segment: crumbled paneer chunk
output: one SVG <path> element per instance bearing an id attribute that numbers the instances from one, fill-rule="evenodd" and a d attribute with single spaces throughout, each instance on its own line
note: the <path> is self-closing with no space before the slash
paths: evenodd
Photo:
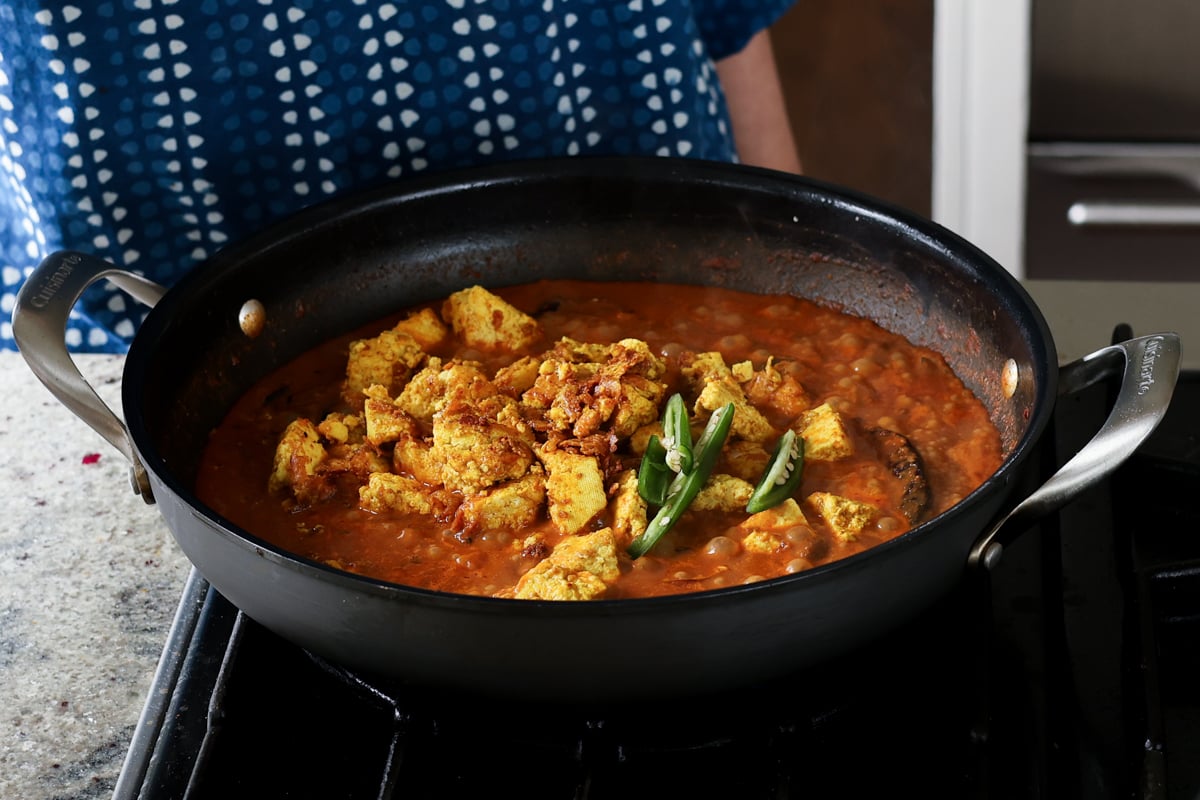
<path id="1" fill-rule="evenodd" d="M 474 406 L 479 404 L 486 398 L 497 396 L 498 391 L 477 363 L 452 360 L 445 362 L 433 356 L 424 368 L 413 376 L 396 398 L 396 405 L 417 420 L 430 425 L 434 416 L 453 403 L 463 403 Z"/>
<path id="2" fill-rule="evenodd" d="M 661 421 L 656 420 L 655 422 L 642 426 L 633 432 L 629 440 L 630 447 L 633 452 L 639 456 L 644 454 L 651 435 L 656 435 L 661 439 L 664 433 Z"/>
<path id="3" fill-rule="evenodd" d="M 545 540 L 545 534 L 540 531 L 524 537 L 521 541 L 513 543 L 514 549 L 518 551 L 523 558 L 530 558 L 538 560 L 543 559 L 550 554 L 551 549 Z"/>
<path id="4" fill-rule="evenodd" d="M 691 363 L 682 367 L 682 374 L 690 380 L 698 394 L 694 408 L 694 412 L 706 419 L 710 414 L 732 402 L 735 408 L 730 430 L 733 437 L 755 442 L 763 442 L 773 438 L 776 434 L 769 422 L 749 401 L 719 352 L 697 353 Z"/>
<path id="5" fill-rule="evenodd" d="M 736 511 L 744 509 L 754 489 L 753 485 L 742 479 L 726 474 L 715 474 L 710 476 L 689 507 L 689 511 Z"/>
<path id="6" fill-rule="evenodd" d="M 830 493 L 814 492 L 807 497 L 806 502 L 824 521 L 838 539 L 844 542 L 855 541 L 864 528 L 874 519 L 879 512 L 874 506 Z"/>
<path id="7" fill-rule="evenodd" d="M 375 446 L 405 438 L 411 438 L 419 434 L 416 421 L 408 414 L 401 410 L 388 394 L 386 387 L 376 384 L 364 391 L 365 397 L 363 411 L 366 427 L 365 440 Z"/>
<path id="8" fill-rule="evenodd" d="M 660 413 L 658 406 L 667 388 L 660 380 L 665 371 L 665 363 L 641 340 L 625 339 L 607 346 L 586 345 L 564 337 L 546 354 L 534 383 L 522 395 L 521 400 L 526 407 L 549 422 L 554 429 L 581 439 L 606 429 L 622 439 L 630 436 L 636 429 L 655 420 Z"/>
<path id="9" fill-rule="evenodd" d="M 820 405 L 801 415 L 794 426 L 804 440 L 805 447 L 804 456 L 806 460 L 821 461 L 832 461 L 850 456 L 854 453 L 853 443 L 848 434 L 841 415 L 826 403 Z"/>
<path id="10" fill-rule="evenodd" d="M 518 582 L 514 596 L 518 599 L 573 601 L 590 600 L 601 596 L 609 589 L 605 582 L 590 572 L 569 573 L 545 560 L 524 575 Z"/>
<path id="11" fill-rule="evenodd" d="M 433 309 L 427 308 L 415 313 L 396 324 L 392 329 L 398 332 L 407 334 L 413 338 L 421 348 L 428 352 L 444 343 L 449 335 L 449 331 L 444 323 Z"/>
<path id="12" fill-rule="evenodd" d="M 792 498 L 788 498 L 781 503 L 773 507 L 752 515 L 742 522 L 739 527 L 749 532 L 758 531 L 783 531 L 801 525 L 807 525 L 807 520 L 798 503 Z"/>
<path id="13" fill-rule="evenodd" d="M 644 425 L 654 422 L 659 416 L 659 404 L 665 396 L 667 386 L 660 381 L 665 372 L 665 363 L 651 351 L 648 344 L 642 340 L 627 338 L 612 345 L 609 349 L 607 362 L 601 371 L 599 390 L 606 386 L 606 380 L 616 380 L 619 385 L 615 411 L 612 416 L 612 430 L 618 437 L 625 438 Z"/>
<path id="14" fill-rule="evenodd" d="M 303 501 L 310 499 L 314 488 L 311 484 L 316 477 L 317 468 L 328 456 L 316 427 L 308 419 L 300 418 L 289 423 L 276 447 L 272 473 L 269 480 L 269 488 L 274 491 L 290 487 L 297 498 Z"/>
<path id="15" fill-rule="evenodd" d="M 592 362 L 580 363 L 559 359 L 552 355 L 542 361 L 536 381 L 521 397 L 521 402 L 528 408 L 539 413 L 554 430 L 569 431 L 583 408 L 582 398 L 587 394 L 589 384 L 598 369 L 598 365 Z"/>
<path id="16" fill-rule="evenodd" d="M 770 464 L 771 454 L 761 443 L 734 440 L 726 442 L 722 457 L 728 473 L 744 480 L 756 483 Z"/>
<path id="17" fill-rule="evenodd" d="M 344 400 L 353 407 L 360 407 L 363 400 L 363 391 L 373 384 L 383 385 L 391 395 L 397 392 L 411 376 L 414 369 L 422 363 L 426 355 L 419 343 L 410 334 L 392 329 L 384 331 L 374 338 L 357 340 L 350 344 L 343 393 Z"/>
<path id="18" fill-rule="evenodd" d="M 459 338 L 468 346 L 487 351 L 521 352 L 534 344 L 542 337 L 542 331 L 536 320 L 481 286 L 473 286 L 450 295 L 443 305 L 442 314 Z"/>
<path id="19" fill-rule="evenodd" d="M 522 599 L 565 600 L 587 600 L 601 596 L 608 589 L 608 583 L 616 580 L 619 576 L 616 542 L 611 529 L 605 528 L 594 533 L 564 537 L 549 555 L 523 575 L 516 585 L 515 596 Z"/>
<path id="20" fill-rule="evenodd" d="M 775 366 L 772 359 L 768 359 L 762 370 L 747 370 L 749 362 L 736 365 L 740 370 L 734 374 L 740 383 L 748 400 L 758 408 L 779 414 L 784 417 L 793 418 L 810 408 L 811 402 L 804 388 L 792 375 L 780 372 Z"/>
<path id="21" fill-rule="evenodd" d="M 542 360 L 534 356 L 525 356 L 510 364 L 497 370 L 492 380 L 498 390 L 512 397 L 517 397 L 532 387 L 538 376 Z"/>
<path id="22" fill-rule="evenodd" d="M 408 474 L 417 480 L 427 484 L 435 485 L 443 483 L 442 470 L 442 463 L 433 457 L 431 441 L 419 436 L 405 436 L 400 437 L 394 444 L 392 459 L 393 468 L 396 472 Z"/>
<path id="23" fill-rule="evenodd" d="M 615 539 L 609 527 L 591 533 L 564 537 L 555 547 L 549 558 L 552 563 L 571 572 L 586 571 L 595 575 L 605 582 L 615 581 L 620 575 Z"/>
<path id="24" fill-rule="evenodd" d="M 317 426 L 317 430 L 324 439 L 330 442 L 339 444 L 356 443 L 363 441 L 366 433 L 364 421 L 361 415 L 347 414 L 335 412 L 329 414 Z"/>
<path id="25" fill-rule="evenodd" d="M 560 532 L 567 534 L 575 534 L 582 530 L 607 507 L 608 500 L 601 471 L 596 458 L 566 451 L 543 448 L 538 451 L 547 471 L 547 490 L 550 518 Z"/>
<path id="26" fill-rule="evenodd" d="M 498 485 L 487 491 L 467 497 L 458 509 L 459 521 L 465 532 L 501 530 L 519 530 L 533 524 L 537 519 L 545 503 L 546 493 L 544 470 L 538 465 L 534 465 L 528 474 L 519 479 Z"/>
<path id="27" fill-rule="evenodd" d="M 375 512 L 392 511 L 404 513 L 430 514 L 433 509 L 427 488 L 414 479 L 386 472 L 376 472 L 371 475 L 367 483 L 359 489 L 359 503 L 361 508 Z"/>
<path id="28" fill-rule="evenodd" d="M 645 532 L 648 522 L 648 506 L 638 493 L 638 478 L 636 470 L 626 470 L 618 477 L 616 493 L 612 503 L 613 514 L 612 527 L 623 548 Z"/>
<path id="29" fill-rule="evenodd" d="M 433 443 L 430 457 L 442 464 L 442 478 L 445 488 L 471 494 L 497 483 L 522 477 L 534 462 L 533 452 L 520 433 L 507 426 L 490 420 L 482 416 L 467 411 L 459 414 L 446 412 L 438 415 L 433 422 Z"/>
<path id="30" fill-rule="evenodd" d="M 775 533 L 766 531 L 757 530 L 749 532 L 743 539 L 742 546 L 746 551 L 767 554 L 777 552 L 787 547 L 787 541 Z"/>
<path id="31" fill-rule="evenodd" d="M 581 342 L 566 336 L 562 336 L 552 349 L 553 356 L 557 359 L 571 363 L 599 363 L 605 359 L 609 349 L 609 344 Z"/>
<path id="32" fill-rule="evenodd" d="M 328 448 L 329 456 L 317 470 L 320 474 L 332 477 L 336 474 L 352 475 L 360 482 L 365 482 L 373 472 L 389 472 L 390 466 L 388 461 L 375 447 L 365 443 L 354 445 L 332 445 Z M 330 490 L 334 488 L 331 483 Z"/>

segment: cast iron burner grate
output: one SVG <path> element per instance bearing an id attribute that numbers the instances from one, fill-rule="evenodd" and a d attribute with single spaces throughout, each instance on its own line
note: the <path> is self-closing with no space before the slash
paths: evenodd
<path id="1" fill-rule="evenodd" d="M 1130 744 L 1139 763 L 1139 777 L 1144 797 L 1159 800 L 1193 800 L 1200 795 L 1200 640 L 1200 501 L 1200 374 L 1185 374 L 1178 384 L 1168 417 L 1152 438 L 1120 471 L 1121 491 L 1113 504 L 1128 548 L 1126 571 L 1132 576 L 1128 627 L 1139 637 L 1131 642 L 1125 665 L 1132 687 L 1128 706 L 1131 725 L 1144 732 L 1143 741 Z"/>
<path id="2" fill-rule="evenodd" d="M 472 798 L 495 796 L 596 799 L 676 796 L 758 798 L 843 796 L 911 789 L 929 797 L 979 796 L 976 744 L 971 741 L 976 686 L 969 648 L 963 648 L 965 603 L 949 601 L 892 637 L 826 669 L 810 671 L 777 685 L 687 701 L 563 708 L 530 701 L 498 700 L 364 676 L 303 651 L 248 620 L 197 577 L 194 632 L 180 648 L 184 664 L 160 713 L 163 722 L 153 737 L 145 719 L 115 797 L 174 798 Z M 1024 748 L 1029 738 L 1012 736 Z M 149 754 L 139 766 L 137 753 Z"/>

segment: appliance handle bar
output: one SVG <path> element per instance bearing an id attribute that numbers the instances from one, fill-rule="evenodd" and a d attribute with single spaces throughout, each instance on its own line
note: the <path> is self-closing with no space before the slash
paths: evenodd
<path id="1" fill-rule="evenodd" d="M 1073 203 L 1067 210 L 1067 219 L 1073 226 L 1094 228 L 1099 227 L 1200 227 L 1200 203 L 1186 203 L 1158 201 L 1082 200 Z"/>

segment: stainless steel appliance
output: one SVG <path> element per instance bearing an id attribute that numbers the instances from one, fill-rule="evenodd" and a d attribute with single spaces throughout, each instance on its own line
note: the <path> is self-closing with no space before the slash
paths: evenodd
<path id="1" fill-rule="evenodd" d="M 1159 0 L 1143 5 L 1114 0 L 1033 0 L 1031 7 L 1031 53 L 1025 242 L 1026 276 L 1037 279 L 1152 280 L 1181 281 L 1200 280 L 1200 50 L 1194 43 L 1200 24 L 1200 5 L 1188 0 Z"/>

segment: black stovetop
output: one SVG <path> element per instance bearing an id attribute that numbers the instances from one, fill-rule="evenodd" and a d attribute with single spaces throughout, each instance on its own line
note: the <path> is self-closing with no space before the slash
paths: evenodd
<path id="1" fill-rule="evenodd" d="M 1167 418 L 1143 448 L 1114 476 L 1008 547 L 984 597 L 971 577 L 934 608 L 894 634 L 832 664 L 754 691 L 651 705 L 565 708 L 494 700 L 363 678 L 308 654 L 244 617 L 196 575 L 187 589 L 114 797 L 463 798 L 510 795 L 535 798 L 730 797 L 746 798 L 839 797 L 906 791 L 927 797 L 1192 798 L 1200 794 L 1200 698 L 1192 677 L 1200 673 L 1200 514 L 1192 500 L 1200 486 L 1200 431 L 1190 410 L 1200 405 L 1200 375 L 1184 373 Z M 1042 460 L 1058 462 L 1103 421 L 1106 399 L 1101 388 L 1062 400 Z"/>

